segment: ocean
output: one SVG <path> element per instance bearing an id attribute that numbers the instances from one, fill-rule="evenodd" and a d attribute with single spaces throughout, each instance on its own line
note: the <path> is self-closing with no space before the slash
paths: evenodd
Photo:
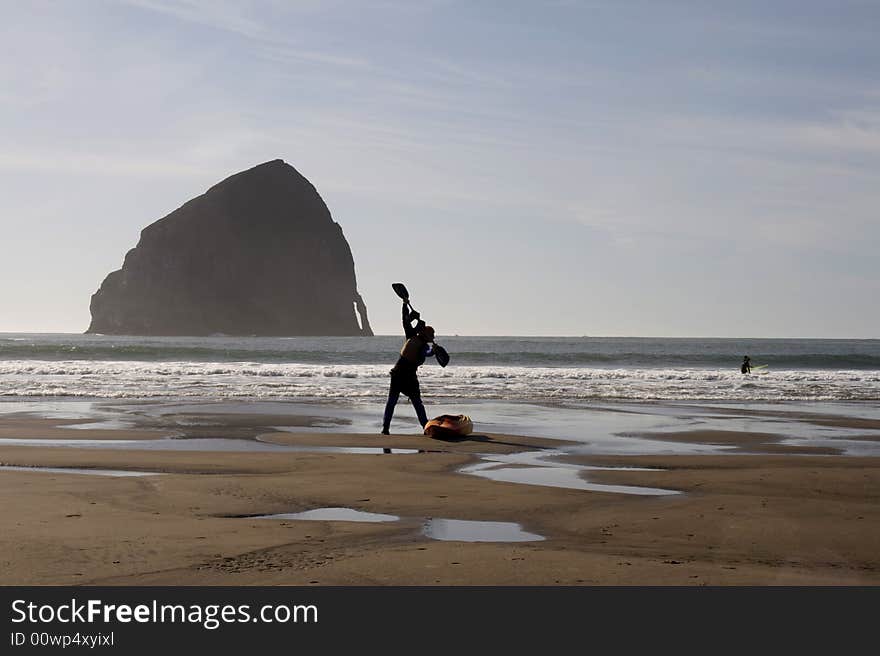
<path id="1" fill-rule="evenodd" d="M 503 401 L 556 404 L 597 401 L 856 402 L 880 400 L 880 340 L 558 337 L 454 337 L 437 339 L 451 354 L 451 365 L 441 369 L 432 359 L 420 371 L 424 398 L 449 403 L 460 401 Z M 388 374 L 403 340 L 401 336 L 256 338 L 226 337 L 134 337 L 70 334 L 4 334 L 0 334 L 0 397 L 7 399 L 150 399 L 343 401 L 347 400 L 380 401 L 387 395 Z M 746 376 L 738 370 L 744 355 L 767 368 Z"/>

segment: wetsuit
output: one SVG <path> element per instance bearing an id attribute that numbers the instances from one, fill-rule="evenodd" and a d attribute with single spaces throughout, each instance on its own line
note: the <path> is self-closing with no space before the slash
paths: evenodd
<path id="1" fill-rule="evenodd" d="M 400 352 L 400 357 L 390 373 L 391 379 L 390 388 L 383 419 L 383 432 L 387 432 L 389 428 L 397 402 L 401 393 L 409 398 L 415 410 L 422 428 L 428 422 L 424 406 L 421 399 L 417 370 L 433 352 L 431 345 L 419 335 L 425 325 L 425 321 L 418 320 L 415 327 L 412 326 L 413 317 L 408 311 L 405 303 L 402 312 L 402 321 L 405 334 L 407 338 Z"/>

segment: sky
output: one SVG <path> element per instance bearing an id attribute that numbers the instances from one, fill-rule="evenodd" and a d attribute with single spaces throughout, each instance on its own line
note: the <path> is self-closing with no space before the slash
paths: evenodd
<path id="1" fill-rule="evenodd" d="M 404 281 L 417 308 L 441 335 L 548 335 L 880 338 L 880 2 L 810 0 L 759 2 L 388 0 L 81 0 L 70 2 L 0 1 L 0 332 L 83 332 L 88 326 L 90 296 L 137 242 L 140 230 L 233 173 L 281 157 L 314 183 L 352 247 L 359 286 L 376 334 L 399 334 L 399 303 L 390 283 Z"/>

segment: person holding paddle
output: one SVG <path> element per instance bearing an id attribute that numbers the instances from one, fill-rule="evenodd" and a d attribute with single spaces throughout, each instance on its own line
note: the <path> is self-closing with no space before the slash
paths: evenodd
<path id="1" fill-rule="evenodd" d="M 405 334 L 407 339 L 400 351 L 400 357 L 390 373 L 391 377 L 389 394 L 384 413 L 382 434 L 387 436 L 396 405 L 401 393 L 409 397 L 423 428 L 428 421 L 421 397 L 417 369 L 425 362 L 426 358 L 434 354 L 433 344 L 434 336 L 434 329 L 421 320 L 418 312 L 411 310 L 407 299 L 404 299 L 402 311 L 402 321 Z M 415 326 L 411 325 L 413 321 L 417 322 Z"/>

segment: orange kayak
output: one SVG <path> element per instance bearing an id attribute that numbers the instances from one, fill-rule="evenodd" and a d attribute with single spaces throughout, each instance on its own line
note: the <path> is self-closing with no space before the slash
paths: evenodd
<path id="1" fill-rule="evenodd" d="M 473 429 L 473 423 L 469 416 L 463 415 L 441 415 L 427 422 L 424 429 L 424 434 L 433 438 L 439 438 L 460 437 L 465 436 L 471 433 Z"/>

